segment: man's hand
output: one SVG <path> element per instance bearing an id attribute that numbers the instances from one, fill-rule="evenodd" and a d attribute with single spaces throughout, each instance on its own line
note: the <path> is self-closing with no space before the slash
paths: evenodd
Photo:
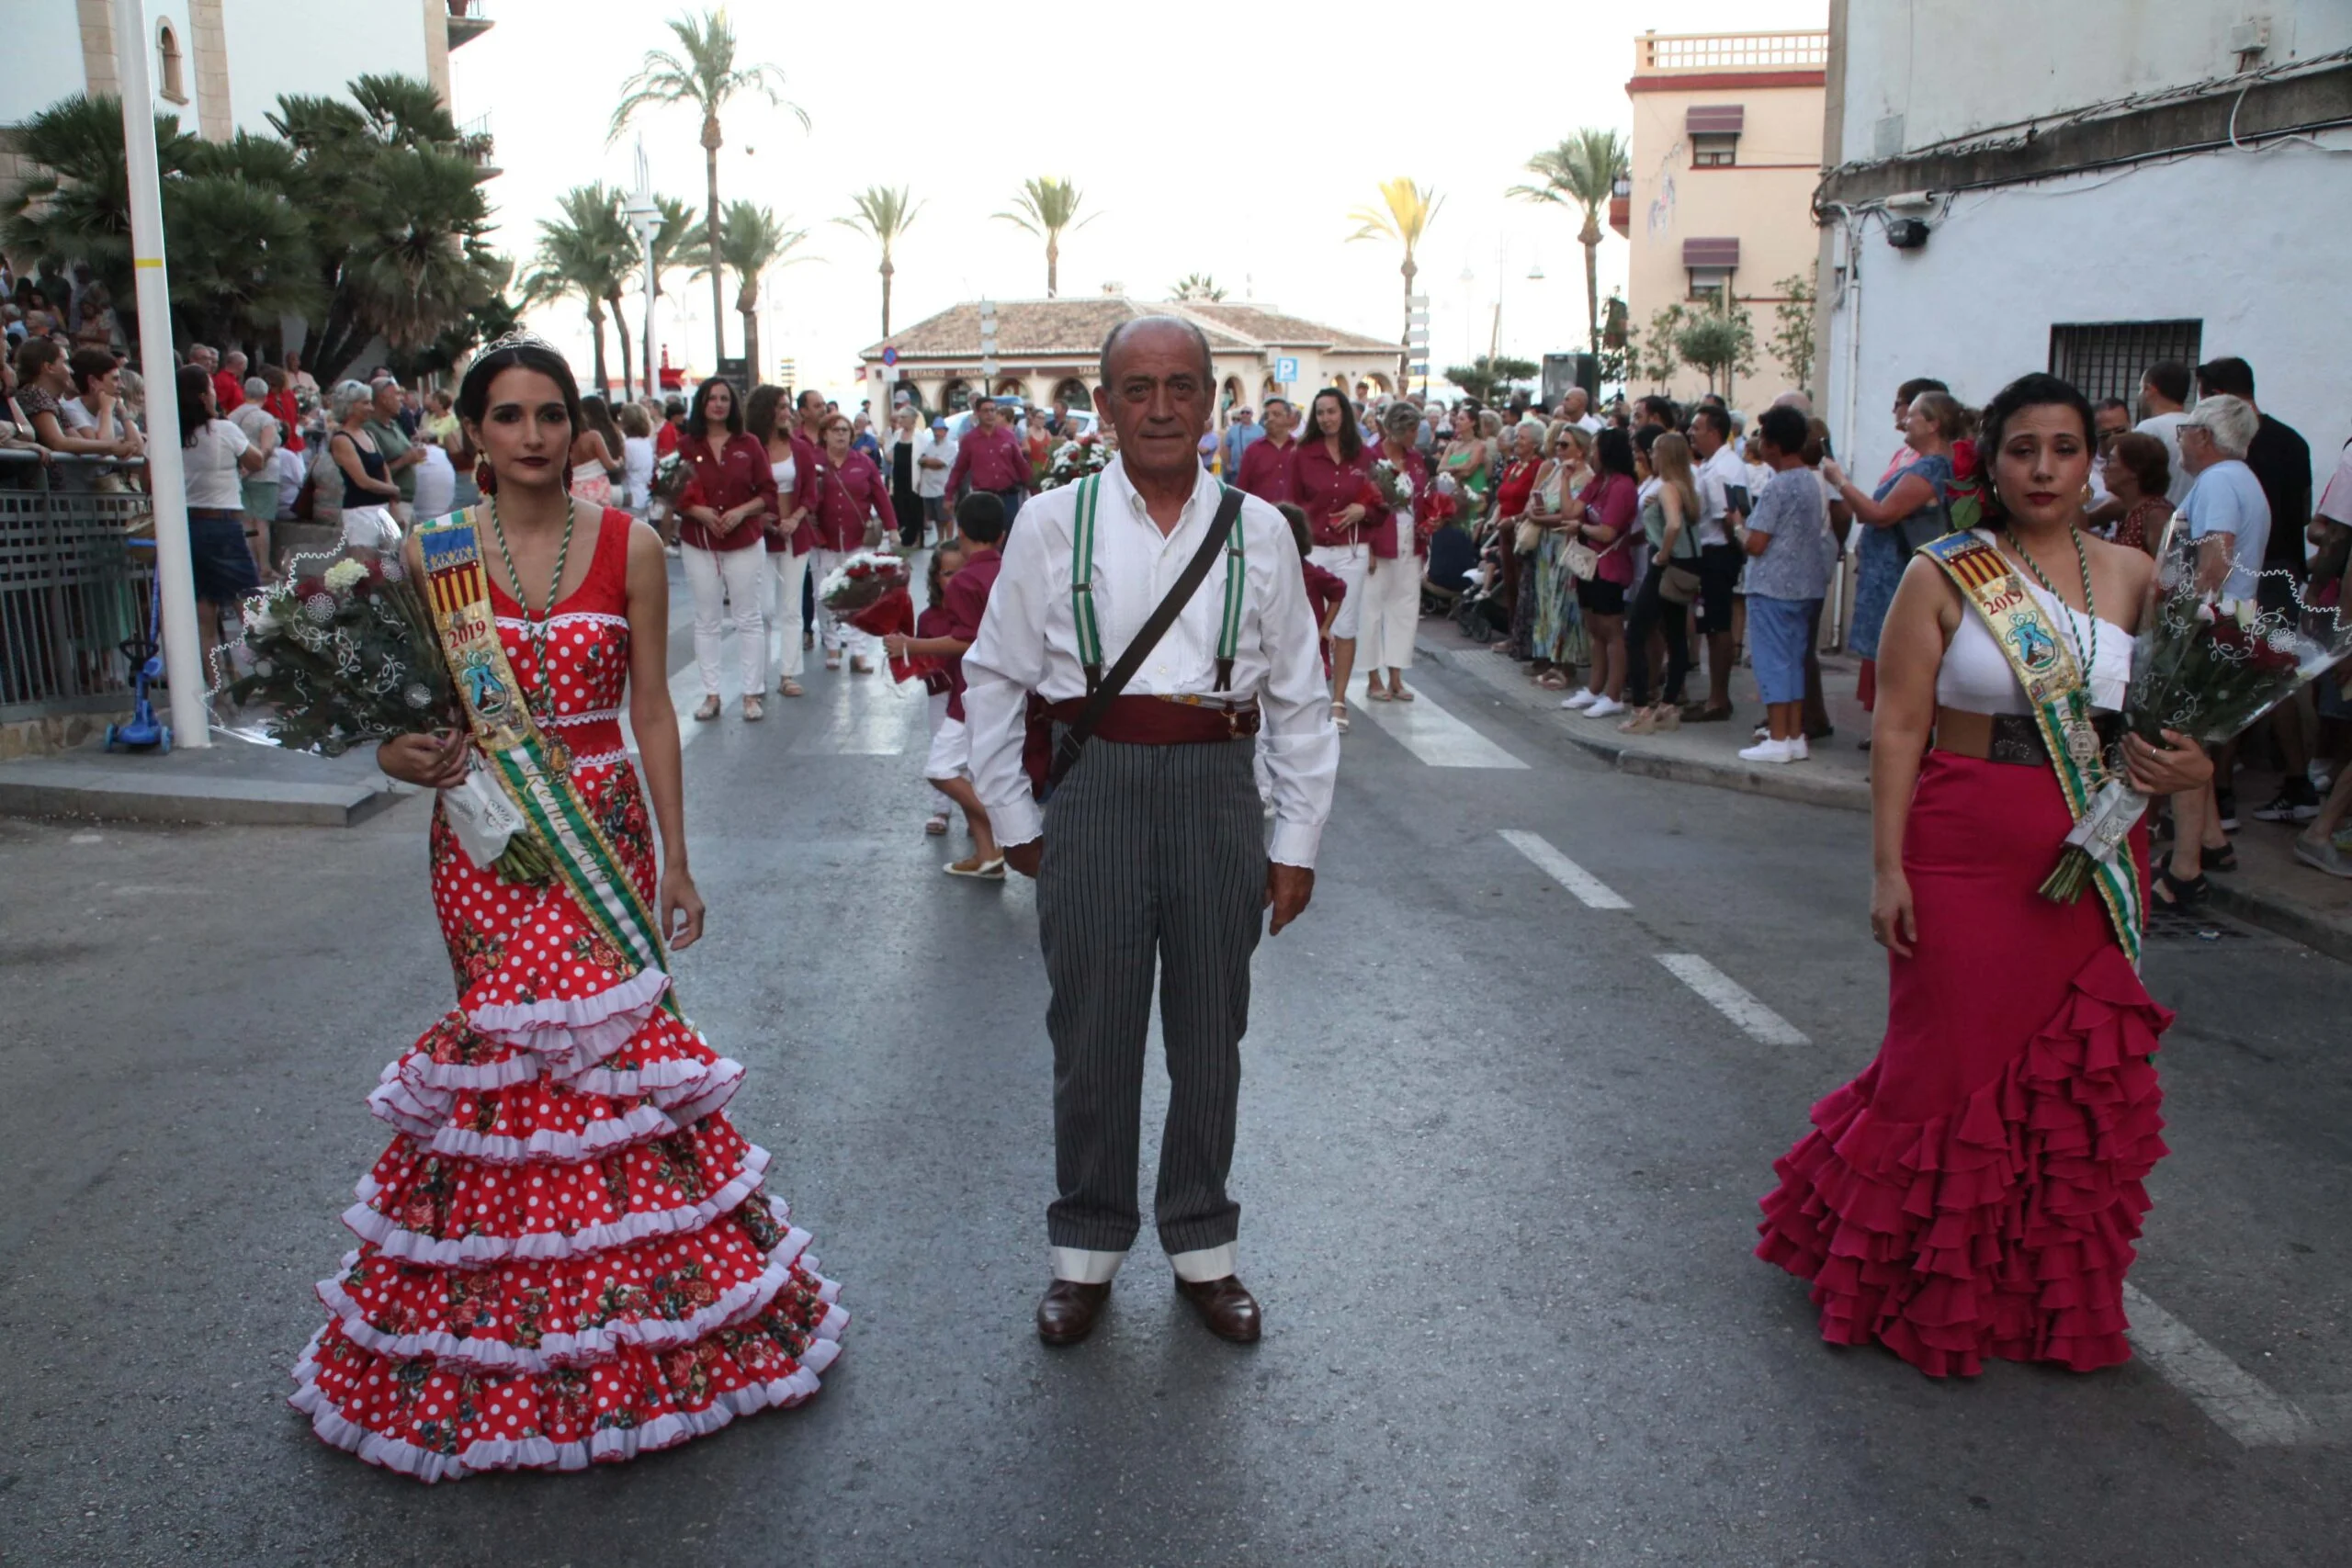
<path id="1" fill-rule="evenodd" d="M 1315 876 L 1313 869 L 1270 862 L 1265 903 L 1272 911 L 1268 935 L 1277 934 L 1306 909 L 1312 897 Z"/>
<path id="2" fill-rule="evenodd" d="M 1041 837 L 1021 844 L 1003 846 L 1002 852 L 1007 866 L 1024 876 L 1035 879 L 1038 874 L 1042 861 L 1043 841 Z"/>

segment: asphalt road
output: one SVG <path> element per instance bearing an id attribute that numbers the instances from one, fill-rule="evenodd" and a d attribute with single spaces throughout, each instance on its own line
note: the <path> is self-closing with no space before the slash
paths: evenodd
<path id="1" fill-rule="evenodd" d="M 1049 1077 L 1032 889 L 947 881 L 937 868 L 960 841 L 924 839 L 919 698 L 818 671 L 808 699 L 704 728 L 686 754 L 692 852 L 712 933 L 677 964 L 682 998 L 715 1043 L 753 1069 L 731 1113 L 761 1143 L 855 1321 L 817 1400 L 633 1464 L 571 1476 L 488 1476 L 428 1489 L 322 1447 L 283 1404 L 288 1366 L 322 1314 L 311 1292 L 349 1242 L 335 1216 L 388 1134 L 361 1104 L 380 1066 L 448 1003 L 449 975 L 426 898 L 422 800 L 348 831 L 0 825 L 0 1561 L 11 1565 L 1079 1563 L 2317 1564 L 2352 1562 L 2352 1111 L 2342 966 L 2270 936 L 2177 932 L 2151 942 L 2151 987 L 2183 1014 L 2163 1054 L 2171 1140 L 2134 1284 L 2143 1357 L 2092 1377 L 1998 1365 L 1974 1382 L 1931 1382 L 1883 1352 L 1822 1347 L 1801 1284 L 1749 1258 L 1756 1200 L 1813 1101 L 1867 1061 L 1883 1019 L 1883 964 L 1866 937 L 1866 822 L 1857 815 L 1617 775 L 1556 739 L 1558 725 L 1465 676 L 1424 667 L 1409 736 L 1357 719 L 1311 912 L 1261 951 L 1234 1188 L 1244 1206 L 1241 1267 L 1269 1314 L 1264 1342 L 1240 1349 L 1209 1338 L 1175 1298 L 1147 1235 L 1091 1343 L 1050 1352 L 1032 1334 L 1051 1181 Z"/>

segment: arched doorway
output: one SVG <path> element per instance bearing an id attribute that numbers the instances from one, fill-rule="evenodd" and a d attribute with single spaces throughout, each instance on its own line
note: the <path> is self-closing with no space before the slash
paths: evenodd
<path id="1" fill-rule="evenodd" d="M 1065 378 L 1055 388 L 1054 398 L 1074 411 L 1091 412 L 1092 405 L 1090 389 L 1085 382 L 1074 378 Z"/>
<path id="2" fill-rule="evenodd" d="M 1218 409 L 1220 415 L 1229 415 L 1232 409 L 1242 402 L 1244 394 L 1241 382 L 1238 377 L 1229 377 L 1225 379 L 1220 390 Z"/>
<path id="3" fill-rule="evenodd" d="M 961 413 L 969 407 L 973 397 L 972 387 L 964 378 L 950 378 L 944 385 L 941 393 L 941 410 L 947 413 Z"/>
<path id="4" fill-rule="evenodd" d="M 1017 397 L 1026 400 L 1026 384 L 1020 378 L 1010 376 L 998 378 L 993 389 L 994 396 Z"/>

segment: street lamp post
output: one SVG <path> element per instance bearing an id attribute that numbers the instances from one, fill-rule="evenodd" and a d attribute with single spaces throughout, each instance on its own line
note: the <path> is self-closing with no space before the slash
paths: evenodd
<path id="1" fill-rule="evenodd" d="M 662 221 L 661 210 L 652 194 L 649 163 L 640 134 L 636 144 L 636 188 L 625 213 L 640 241 L 645 298 L 642 329 L 645 394 L 650 398 L 657 396 L 653 355 L 655 303 L 658 298 L 658 279 L 655 267 L 654 241 Z"/>
<path id="2" fill-rule="evenodd" d="M 164 659 L 175 745 L 209 747 L 209 714 L 198 634 L 181 447 L 176 438 L 180 426 L 160 197 L 160 181 L 147 51 L 150 33 L 141 0 L 113 0 L 113 14 L 125 141 L 136 299 L 148 423 L 153 436 L 146 450 L 156 550 L 154 591 L 161 602 Z"/>

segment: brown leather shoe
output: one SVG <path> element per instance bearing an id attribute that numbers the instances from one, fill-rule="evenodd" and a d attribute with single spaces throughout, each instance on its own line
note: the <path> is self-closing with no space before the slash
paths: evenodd
<path id="1" fill-rule="evenodd" d="M 1194 1306 L 1207 1328 L 1219 1337 L 1236 1343 L 1254 1343 L 1261 1337 L 1261 1314 L 1256 1300 L 1234 1275 L 1213 1280 L 1193 1282 L 1177 1278 L 1176 1291 Z"/>
<path id="2" fill-rule="evenodd" d="M 1046 1344 L 1057 1346 L 1075 1345 L 1086 1339 L 1093 1329 L 1111 1292 L 1111 1283 L 1086 1283 L 1057 1279 L 1052 1281 L 1035 1311 L 1038 1336 Z"/>

